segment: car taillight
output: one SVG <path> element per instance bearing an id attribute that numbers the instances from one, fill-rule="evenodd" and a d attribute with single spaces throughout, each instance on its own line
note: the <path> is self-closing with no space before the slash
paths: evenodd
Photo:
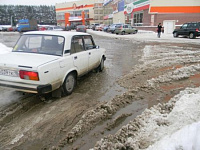
<path id="1" fill-rule="evenodd" d="M 21 79 L 32 80 L 39 81 L 39 79 L 38 72 L 27 71 L 21 70 L 20 69 L 19 74 Z"/>
<path id="2" fill-rule="evenodd" d="M 200 31 L 198 30 L 200 29 L 196 28 L 196 32 Z"/>

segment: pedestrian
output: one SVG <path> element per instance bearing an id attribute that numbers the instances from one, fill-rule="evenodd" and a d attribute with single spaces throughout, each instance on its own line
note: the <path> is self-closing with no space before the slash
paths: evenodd
<path id="1" fill-rule="evenodd" d="M 157 29 L 158 34 L 157 35 L 159 39 L 161 35 L 161 31 L 162 27 L 161 23 L 159 23 Z"/>

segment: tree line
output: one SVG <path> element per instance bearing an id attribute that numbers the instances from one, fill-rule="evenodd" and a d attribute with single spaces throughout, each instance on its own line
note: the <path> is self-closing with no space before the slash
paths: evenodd
<path id="1" fill-rule="evenodd" d="M 56 23 L 56 17 L 55 6 L 48 6 L 44 5 L 36 6 L 16 5 L 0 5 L 0 25 L 12 25 L 10 24 L 16 25 L 18 21 L 18 20 L 25 19 L 36 19 L 38 24 L 44 24 L 55 25 Z"/>

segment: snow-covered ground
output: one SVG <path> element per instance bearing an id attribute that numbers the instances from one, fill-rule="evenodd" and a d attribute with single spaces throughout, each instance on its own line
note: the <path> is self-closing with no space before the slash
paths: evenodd
<path id="1" fill-rule="evenodd" d="M 105 149 L 109 148 L 113 149 L 118 149 L 125 148 L 124 145 L 135 149 L 156 150 L 200 150 L 200 87 L 196 88 L 187 88 L 171 99 L 168 103 L 164 104 L 159 104 L 149 109 L 146 109 L 141 115 L 136 118 L 138 124 L 135 123 L 135 120 L 124 126 L 114 135 L 107 136 L 97 142 L 97 146 L 92 149 L 96 149 L 98 148 Z M 178 38 L 174 38 L 172 34 L 162 34 L 161 38 L 157 38 L 157 34 L 154 32 L 139 31 L 138 34 L 128 35 L 118 35 L 97 31 L 88 30 L 88 33 L 91 33 L 103 36 L 118 38 L 129 39 L 143 41 L 155 41 L 164 43 L 165 42 L 184 43 L 200 45 L 200 41 L 199 37 L 196 39 L 190 39 L 182 37 Z M 154 79 L 149 81 L 149 84 L 152 84 L 161 78 L 161 77 Z M 162 108 L 165 107 L 170 109 L 170 112 L 165 112 Z M 184 68 L 176 70 L 176 72 L 185 68 L 186 72 L 188 67 Z M 143 143 L 137 143 L 143 139 Z M 123 144 L 119 141 L 125 141 L 125 144 Z M 137 136 L 132 136 L 128 137 L 128 135 L 136 135 Z M 135 126 L 140 126 L 141 128 L 139 129 Z M 135 133 L 136 130 L 140 130 L 139 131 Z M 151 145 L 147 147 L 144 145 Z M 148 61 L 144 63 L 149 63 Z M 139 146 L 143 145 L 143 147 Z M 116 141 L 113 143 L 111 142 Z M 142 57 L 145 58 L 145 56 Z"/>
<path id="2" fill-rule="evenodd" d="M 168 103 L 160 105 L 155 106 L 150 109 L 146 109 L 139 117 L 146 116 L 140 124 L 143 127 L 137 137 L 148 139 L 145 137 L 151 138 L 151 141 L 144 141 L 144 143 L 152 142 L 154 143 L 145 150 L 200 150 L 200 87 L 196 88 L 188 88 L 181 92 L 170 100 Z M 141 40 L 146 40 L 150 41 L 158 40 L 162 42 L 178 42 L 185 43 L 183 42 L 194 43 L 200 45 L 200 39 L 176 38 L 175 40 L 171 35 L 167 35 L 163 34 L 159 40 L 156 36 L 156 33 L 152 32 L 140 32 L 134 35 L 127 35 L 123 36 L 119 35 L 109 34 L 102 32 L 89 30 L 88 32 L 104 36 L 132 39 Z M 135 123 L 131 122 L 120 129 L 116 134 L 123 132 L 126 134 L 130 133 L 135 130 Z M 8 53 L 13 49 L 8 47 L 7 47 L 0 42 L 0 54 Z M 130 146 L 134 147 L 135 142 L 138 139 L 130 137 L 126 141 Z M 163 112 L 161 109 L 162 107 L 173 108 L 171 112 Z M 103 143 L 106 139 L 101 139 L 98 143 L 105 147 L 105 150 L 107 145 L 104 146 Z"/>

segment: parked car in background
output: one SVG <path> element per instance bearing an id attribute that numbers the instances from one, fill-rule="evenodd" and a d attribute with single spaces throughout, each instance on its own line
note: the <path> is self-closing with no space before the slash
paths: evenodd
<path id="1" fill-rule="evenodd" d="M 105 25 L 103 29 L 104 32 L 108 32 L 108 29 L 110 25 Z"/>
<path id="2" fill-rule="evenodd" d="M 7 29 L 11 27 L 8 27 L 4 26 L 3 28 L 2 26 L 2 31 L 4 32 L 9 30 Z"/>
<path id="3" fill-rule="evenodd" d="M 86 32 L 86 30 L 87 30 L 85 25 L 79 25 L 76 27 L 76 31 L 79 32 Z"/>
<path id="4" fill-rule="evenodd" d="M 200 22 L 188 22 L 190 23 L 185 23 L 179 28 L 181 29 L 176 29 L 173 31 L 173 35 L 174 37 L 178 37 L 179 35 L 183 36 L 187 36 L 191 39 L 193 39 L 197 37 L 198 36 L 200 36 Z"/>
<path id="5" fill-rule="evenodd" d="M 48 93 L 53 91 L 59 88 L 63 89 L 64 93 L 67 95 L 71 94 L 77 82 L 77 78 L 85 74 L 94 69 L 102 71 L 104 67 L 105 55 L 105 49 L 96 46 L 94 40 L 90 34 L 77 32 L 53 31 L 33 31 L 24 33 L 17 42 L 12 51 L 12 52 L 0 55 L 0 86 L 8 88 L 12 88 L 21 91 L 42 94 Z"/>
<path id="6" fill-rule="evenodd" d="M 105 25 L 103 24 L 101 24 L 95 27 L 96 32 L 97 31 L 103 31 L 103 29 Z"/>
<path id="7" fill-rule="evenodd" d="M 115 32 L 116 26 L 123 25 L 121 23 L 119 24 L 114 24 L 110 25 L 107 31 L 113 33 Z"/>
<path id="8" fill-rule="evenodd" d="M 115 29 L 114 33 L 119 34 L 125 35 L 126 34 L 134 34 L 138 32 L 138 30 L 130 25 L 126 24 L 122 24 L 124 25 L 117 25 Z"/>
<path id="9" fill-rule="evenodd" d="M 91 29 L 94 30 L 95 30 L 96 26 L 99 26 L 101 24 L 97 23 L 92 23 L 91 25 Z"/>
<path id="10" fill-rule="evenodd" d="M 44 31 L 47 30 L 48 27 L 43 26 L 39 26 L 38 30 L 40 31 Z"/>
<path id="11" fill-rule="evenodd" d="M 58 26 L 50 26 L 46 29 L 48 30 L 59 31 L 63 31 L 64 29 L 62 27 Z"/>

